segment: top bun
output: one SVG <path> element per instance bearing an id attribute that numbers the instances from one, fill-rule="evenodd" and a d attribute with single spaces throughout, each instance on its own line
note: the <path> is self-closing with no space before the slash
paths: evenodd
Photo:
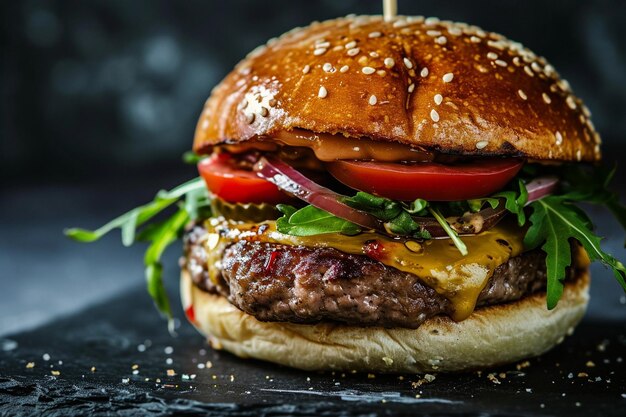
<path id="1" fill-rule="evenodd" d="M 232 143 L 297 128 L 321 133 L 340 134 L 351 137 L 398 142 L 444 153 L 471 155 L 522 156 L 538 160 L 595 161 L 600 159 L 600 139 L 589 118 L 589 112 L 551 65 L 520 44 L 473 26 L 430 18 L 400 16 L 385 22 L 381 16 L 349 16 L 295 29 L 253 51 L 215 88 L 207 101 L 196 130 L 194 150 L 204 152 L 212 145 L 227 141 Z"/>

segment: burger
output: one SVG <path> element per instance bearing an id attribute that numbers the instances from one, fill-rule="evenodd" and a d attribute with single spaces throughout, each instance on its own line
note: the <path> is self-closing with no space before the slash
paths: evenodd
<path id="1" fill-rule="evenodd" d="M 603 204 L 625 225 L 626 210 L 607 187 L 613 172 L 600 167 L 600 140 L 586 107 L 549 63 L 520 44 L 470 25 L 420 17 L 349 16 L 295 29 L 252 51 L 211 93 L 200 116 L 189 161 L 197 163 L 200 176 L 172 190 L 159 192 L 154 200 L 93 231 L 69 229 L 68 236 L 89 242 L 118 227 L 126 245 L 142 239 L 151 242 L 145 257 L 148 290 L 160 311 L 170 319 L 173 314 L 162 283 L 160 257 L 166 247 L 180 237 L 185 244 L 180 285 L 184 310 L 190 321 L 214 346 L 244 358 L 255 358 L 306 370 L 360 370 L 374 372 L 445 372 L 489 367 L 539 355 L 561 342 L 583 317 L 588 302 L 589 262 L 597 260 L 608 266 L 624 289 L 625 266 L 601 249 L 600 240 L 579 203 Z M 175 206 L 173 214 L 162 221 L 160 213 Z"/>

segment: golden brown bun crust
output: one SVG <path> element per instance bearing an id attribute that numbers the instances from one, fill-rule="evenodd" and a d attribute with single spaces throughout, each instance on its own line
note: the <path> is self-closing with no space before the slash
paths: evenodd
<path id="1" fill-rule="evenodd" d="M 197 329 L 206 336 L 215 348 L 222 348 L 243 358 L 255 358 L 306 370 L 349 370 L 398 373 L 403 372 L 447 372 L 481 368 L 512 362 L 541 354 L 562 341 L 584 315 L 588 300 L 589 275 L 587 270 L 582 270 L 577 280 L 566 284 L 563 296 L 555 310 L 547 311 L 545 294 L 537 294 L 513 303 L 480 308 L 467 319 L 457 323 L 446 317 L 440 316 L 430 319 L 417 329 L 361 327 L 327 323 L 308 325 L 288 323 L 262 322 L 234 307 L 223 297 L 207 293 L 194 286 L 188 274 L 184 270 L 181 279 L 181 293 L 184 307 L 193 304 Z"/>
<path id="2" fill-rule="evenodd" d="M 594 161 L 600 159 L 600 140 L 591 123 L 588 110 L 547 62 L 519 44 L 498 35 L 464 24 L 401 16 L 390 22 L 384 22 L 380 16 L 361 16 L 335 19 L 293 30 L 250 53 L 213 91 L 198 122 L 193 149 L 202 152 L 212 145 L 228 140 L 238 142 L 262 135 L 299 128 L 318 132 L 393 141 L 451 153 L 524 156 L 535 159 L 575 161 Z"/>

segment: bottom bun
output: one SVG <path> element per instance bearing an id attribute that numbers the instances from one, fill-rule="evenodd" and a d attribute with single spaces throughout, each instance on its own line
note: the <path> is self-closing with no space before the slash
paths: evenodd
<path id="1" fill-rule="evenodd" d="M 479 308 L 467 320 L 455 322 L 446 316 L 439 316 L 429 319 L 417 329 L 368 327 L 358 327 L 335 323 L 299 324 L 279 322 L 262 322 L 231 305 L 226 298 L 205 292 L 193 285 L 188 273 L 183 270 L 181 281 L 181 294 L 185 309 L 193 305 L 195 327 L 206 336 L 214 348 L 226 350 L 242 358 L 255 358 L 306 370 L 349 370 L 394 373 L 449 372 L 484 368 L 512 362 L 542 354 L 563 340 L 583 317 L 588 301 L 589 274 L 587 269 L 579 271 L 576 279 L 566 284 L 562 298 L 555 309 L 547 311 L 545 293 L 528 296 L 516 302 Z"/>

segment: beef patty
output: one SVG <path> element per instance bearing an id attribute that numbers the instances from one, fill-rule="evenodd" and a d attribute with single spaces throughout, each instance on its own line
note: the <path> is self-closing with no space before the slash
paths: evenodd
<path id="1" fill-rule="evenodd" d="M 369 325 L 416 328 L 428 318 L 441 314 L 451 314 L 451 302 L 425 284 L 415 275 L 395 269 L 365 256 L 348 254 L 332 248 L 309 248 L 267 243 L 240 241 L 229 245 L 223 253 L 217 285 L 210 280 L 207 269 L 207 254 L 200 242 L 207 230 L 196 224 L 185 236 L 185 255 L 180 264 L 188 270 L 195 285 L 206 291 L 223 295 L 235 306 L 262 321 L 278 321 L 302 323 L 311 323 L 325 320 L 365 326 Z M 529 294 L 545 289 L 546 281 L 545 254 L 539 250 L 532 250 L 512 258 L 498 267 L 479 296 L 477 306 L 493 305 L 517 300 Z M 568 273 L 568 277 L 574 277 L 573 267 Z"/>

